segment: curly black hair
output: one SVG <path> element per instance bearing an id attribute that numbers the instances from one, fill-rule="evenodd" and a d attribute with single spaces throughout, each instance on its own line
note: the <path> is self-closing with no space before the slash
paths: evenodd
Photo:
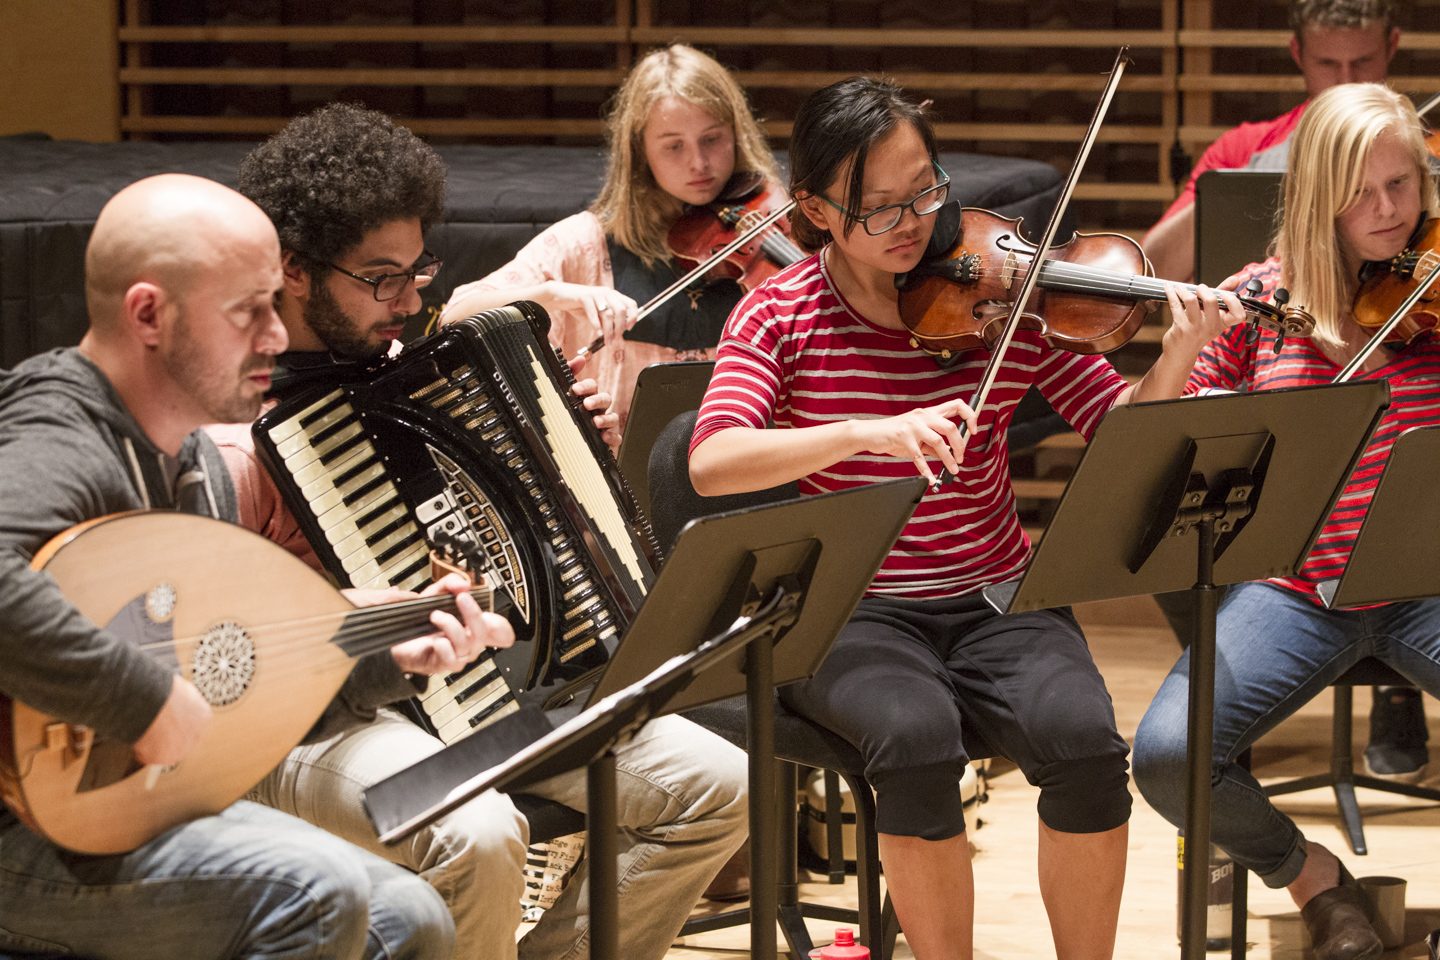
<path id="1" fill-rule="evenodd" d="M 354 104 L 333 103 L 291 121 L 283 130 L 249 153 L 240 165 L 238 189 L 271 216 L 283 247 L 315 262 L 335 261 L 360 244 L 369 232 L 393 220 L 419 218 L 423 231 L 443 219 L 446 169 L 437 153 L 405 127 L 395 125 L 386 115 Z"/>

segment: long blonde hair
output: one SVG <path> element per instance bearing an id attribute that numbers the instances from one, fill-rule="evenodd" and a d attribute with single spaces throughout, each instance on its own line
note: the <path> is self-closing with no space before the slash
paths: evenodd
<path id="1" fill-rule="evenodd" d="M 677 96 L 694 104 L 733 129 L 735 138 L 735 172 L 759 172 L 772 181 L 779 181 L 773 156 L 738 84 L 725 68 L 708 56 L 688 46 L 677 44 L 650 52 L 632 70 L 611 102 L 607 122 L 609 153 L 605 184 L 590 209 L 611 237 L 642 258 L 648 268 L 671 257 L 664 243 L 669 227 L 682 212 L 685 204 L 659 187 L 646 159 L 643 136 L 653 106 L 666 96 Z"/>
<path id="2" fill-rule="evenodd" d="M 1421 208 L 1431 216 L 1440 212 L 1434 177 L 1430 170 L 1423 131 L 1411 100 L 1378 83 L 1336 85 L 1317 96 L 1306 110 L 1291 140 L 1282 219 L 1274 248 L 1282 261 L 1282 283 L 1291 293 L 1291 302 L 1306 308 L 1316 319 L 1313 339 L 1338 350 L 1344 345 L 1339 319 L 1348 308 L 1357 278 L 1345 277 L 1336 220 L 1358 202 L 1370 153 L 1379 136 L 1388 132 L 1398 136 L 1411 153 L 1419 175 Z"/>

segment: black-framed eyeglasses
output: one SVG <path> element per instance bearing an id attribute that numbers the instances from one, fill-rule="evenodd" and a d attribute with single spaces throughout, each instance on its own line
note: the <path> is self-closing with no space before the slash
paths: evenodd
<path id="1" fill-rule="evenodd" d="M 917 217 L 928 215 L 937 211 L 947 201 L 950 178 L 937 163 L 931 162 L 940 179 L 937 184 L 919 193 L 908 202 L 883 206 L 862 216 L 854 214 L 822 194 L 816 194 L 829 205 L 851 217 L 862 226 L 867 234 L 874 236 L 887 232 L 899 224 L 906 209 L 910 209 Z"/>
<path id="2" fill-rule="evenodd" d="M 388 301 L 401 295 L 413 280 L 416 290 L 422 289 L 434 279 L 444 262 L 426 250 L 423 254 L 432 259 L 405 272 L 383 274 L 376 277 L 366 277 L 352 272 L 333 263 L 312 258 L 319 263 L 370 286 L 375 300 L 382 302 Z"/>

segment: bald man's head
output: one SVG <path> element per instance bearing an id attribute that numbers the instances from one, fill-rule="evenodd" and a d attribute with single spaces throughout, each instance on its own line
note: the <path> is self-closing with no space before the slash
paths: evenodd
<path id="1" fill-rule="evenodd" d="M 108 336 L 119 330 L 127 292 L 139 282 L 157 286 L 179 307 L 196 281 L 221 268 L 236 251 L 264 256 L 272 249 L 278 263 L 279 244 L 271 220 L 253 203 L 228 187 L 206 179 L 182 174 L 166 174 L 143 179 L 121 190 L 106 204 L 97 221 L 86 251 L 86 298 L 92 334 Z"/>

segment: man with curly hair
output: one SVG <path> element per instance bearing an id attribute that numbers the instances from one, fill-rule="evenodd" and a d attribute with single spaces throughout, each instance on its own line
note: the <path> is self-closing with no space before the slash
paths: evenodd
<path id="1" fill-rule="evenodd" d="M 290 350 L 280 356 L 270 396 L 275 399 L 306 385 L 338 364 L 393 349 L 407 317 L 421 309 L 417 288 L 434 275 L 433 258 L 425 252 L 424 233 L 443 217 L 445 168 L 433 149 L 380 113 L 336 103 L 294 121 L 251 153 L 241 165 L 239 188 L 272 217 L 280 237 L 284 286 L 276 306 L 290 337 Z M 529 825 L 505 794 L 486 793 L 396 847 L 381 847 L 360 801 L 365 788 L 441 749 L 441 742 L 395 711 L 382 709 L 364 726 L 298 749 L 252 793 L 252 799 L 292 813 L 421 874 L 442 894 L 456 922 L 456 958 L 572 958 L 588 954 L 588 885 L 583 869 L 534 929 L 516 944 Z M 705 886 L 744 839 L 747 813 L 745 754 L 681 717 L 665 717 L 648 724 L 616 754 L 620 823 L 620 936 L 629 958 L 662 958 Z M 235 482 L 242 523 L 318 564 L 256 455 L 248 431 L 218 428 L 213 431 Z M 578 770 L 526 790 L 584 811 L 586 801 L 585 772 Z M 586 399 L 587 408 L 604 411 L 610 398 L 600 393 Z M 614 426 L 614 415 L 601 414 L 597 426 Z M 596 386 L 588 380 L 576 392 L 593 395 Z"/>

